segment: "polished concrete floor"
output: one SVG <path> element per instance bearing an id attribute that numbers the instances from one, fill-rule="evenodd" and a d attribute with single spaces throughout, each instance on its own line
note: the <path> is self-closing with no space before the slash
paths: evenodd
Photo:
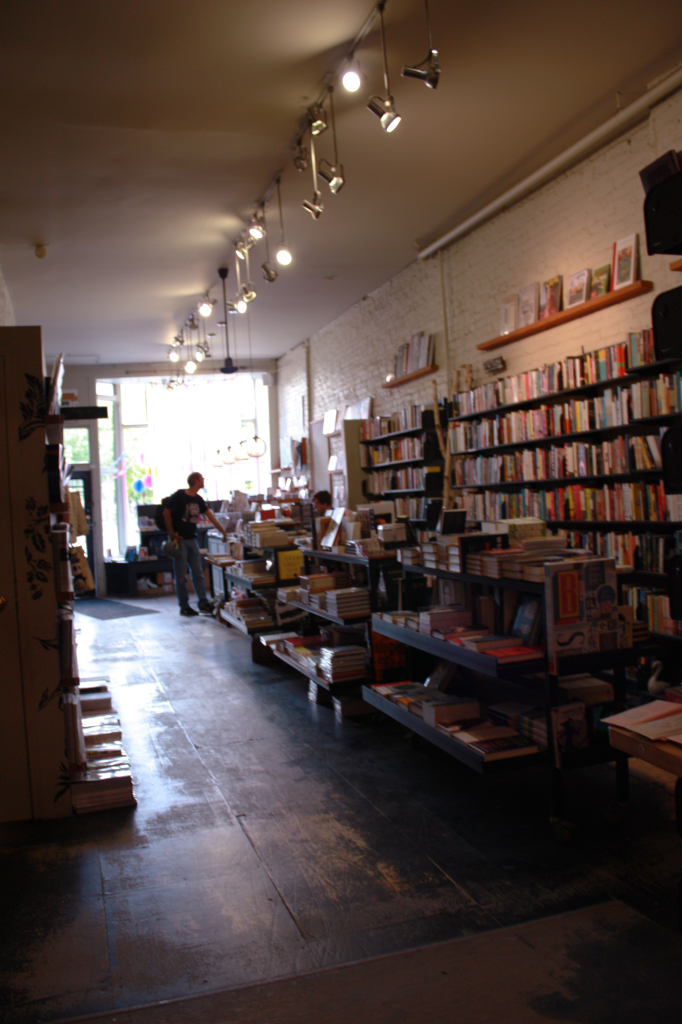
<path id="1" fill-rule="evenodd" d="M 331 711 L 307 701 L 307 681 L 294 672 L 253 665 L 248 639 L 208 618 L 181 619 L 173 598 L 134 601 L 158 614 L 102 621 L 79 615 L 81 675 L 107 674 L 135 775 L 138 808 L 57 821 L 0 826 L 1 1019 L 5 1022 L 46 1022 L 200 994 L 498 929 L 616 898 L 672 931 L 677 923 L 676 886 L 682 871 L 682 844 L 674 832 L 672 796 L 665 788 L 634 778 L 628 811 L 620 821 L 608 813 L 614 798 L 614 775 L 609 766 L 572 773 L 567 781 L 567 812 L 576 824 L 571 843 L 558 844 L 547 824 L 548 780 L 541 767 L 480 777 L 409 735 L 384 715 L 337 723 Z"/>

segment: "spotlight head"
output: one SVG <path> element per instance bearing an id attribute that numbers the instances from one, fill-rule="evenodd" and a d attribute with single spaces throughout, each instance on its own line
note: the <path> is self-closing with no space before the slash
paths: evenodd
<path id="1" fill-rule="evenodd" d="M 321 134 L 327 127 L 326 112 L 322 106 L 313 106 L 308 109 L 311 134 L 314 136 Z"/>
<path id="2" fill-rule="evenodd" d="M 323 211 L 324 207 L 321 201 L 321 194 L 315 190 L 312 200 L 306 200 L 301 204 L 305 210 L 310 213 L 313 219 L 317 220 Z"/>
<path id="3" fill-rule="evenodd" d="M 264 236 L 264 229 L 261 223 L 256 219 L 249 227 L 249 234 L 254 241 L 261 240 Z"/>
<path id="4" fill-rule="evenodd" d="M 210 316 L 213 309 L 213 305 L 211 301 L 206 296 L 199 304 L 198 309 L 198 313 L 205 318 Z"/>
<path id="5" fill-rule="evenodd" d="M 242 298 L 238 298 L 235 304 L 236 312 L 242 314 L 246 312 L 247 308 L 247 302 Z"/>
<path id="6" fill-rule="evenodd" d="M 356 92 L 360 88 L 361 80 L 359 70 L 359 66 L 356 60 L 353 60 L 344 73 L 342 79 L 342 83 L 345 89 L 350 92 Z"/>
<path id="7" fill-rule="evenodd" d="M 180 357 L 178 350 L 176 348 L 172 348 L 169 352 L 168 356 L 170 361 L 174 362 L 174 363 L 179 361 Z"/>
<path id="8" fill-rule="evenodd" d="M 268 262 L 264 262 L 261 267 L 265 281 L 272 283 L 278 278 L 278 274 L 275 268 Z"/>
<path id="9" fill-rule="evenodd" d="M 193 311 L 190 315 L 187 320 L 187 326 L 190 330 L 194 330 L 198 329 L 198 322 L 196 316 Z"/>
<path id="10" fill-rule="evenodd" d="M 243 240 L 241 240 L 235 245 L 236 255 L 242 260 L 246 259 L 247 248 Z"/>
<path id="11" fill-rule="evenodd" d="M 431 50 L 429 56 L 425 62 L 426 67 L 419 66 L 411 67 L 405 66 L 402 70 L 402 77 L 414 78 L 422 81 L 426 84 L 428 88 L 436 89 L 441 71 L 437 58 L 438 54 L 437 50 Z"/>
<path id="12" fill-rule="evenodd" d="M 256 293 L 250 285 L 244 284 L 242 287 L 242 297 L 244 301 L 248 303 L 252 301 L 256 298 Z"/>
<path id="13" fill-rule="evenodd" d="M 197 363 L 201 363 L 204 360 L 205 356 L 203 351 L 201 348 L 197 348 L 196 354 L 195 355 L 195 359 Z"/>
<path id="14" fill-rule="evenodd" d="M 343 167 L 342 165 L 332 165 L 327 161 L 322 159 L 318 168 L 318 174 L 329 186 L 330 190 L 333 194 L 337 194 L 341 189 L 345 182 Z"/>
<path id="15" fill-rule="evenodd" d="M 383 130 L 388 133 L 393 132 L 402 119 L 395 109 L 393 98 L 389 96 L 385 99 L 374 95 L 367 104 L 368 109 L 380 118 Z"/>
<path id="16" fill-rule="evenodd" d="M 196 363 L 190 359 L 185 365 L 185 371 L 190 374 L 194 373 L 196 369 Z"/>
<path id="17" fill-rule="evenodd" d="M 295 157 L 294 158 L 294 164 L 299 172 L 303 172 L 308 168 L 309 164 L 308 158 L 309 156 L 307 147 L 300 144 L 298 144 Z"/>
<path id="18" fill-rule="evenodd" d="M 278 248 L 276 255 L 277 262 L 283 266 L 287 266 L 291 264 L 293 258 L 291 252 L 286 244 L 283 241 Z"/>

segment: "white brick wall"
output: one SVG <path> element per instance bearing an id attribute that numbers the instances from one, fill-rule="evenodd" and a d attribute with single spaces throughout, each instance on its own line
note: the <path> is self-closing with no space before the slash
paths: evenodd
<path id="1" fill-rule="evenodd" d="M 682 276 L 667 269 L 672 257 L 647 257 L 642 213 L 644 194 L 637 172 L 670 148 L 682 149 L 682 90 L 653 110 L 648 120 L 444 251 L 443 259 L 453 380 L 459 364 L 473 363 L 475 384 L 487 379 L 481 364 L 495 354 L 505 356 L 509 373 L 521 371 L 565 355 L 586 351 L 622 340 L 628 332 L 650 326 L 651 293 L 489 353 L 478 352 L 476 345 L 498 335 L 500 302 L 527 284 L 562 273 L 564 280 L 583 267 L 595 268 L 611 261 L 613 241 L 636 231 L 640 234 L 641 277 L 654 281 L 656 293 L 682 284 Z M 435 333 L 438 394 L 445 395 L 444 329 L 438 256 L 427 261 L 417 261 L 310 338 L 311 419 L 321 418 L 326 410 L 372 395 L 376 414 L 431 400 L 431 377 L 393 390 L 381 390 L 381 384 L 392 369 L 395 349 L 416 330 Z M 287 438 L 301 431 L 301 398 L 306 386 L 305 349 L 301 346 L 279 359 L 280 437 Z"/>

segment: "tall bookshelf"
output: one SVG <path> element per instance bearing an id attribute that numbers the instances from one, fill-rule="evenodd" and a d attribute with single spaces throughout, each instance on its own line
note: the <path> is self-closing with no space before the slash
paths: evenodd
<path id="1" fill-rule="evenodd" d="M 366 475 L 365 493 L 368 500 L 395 500 L 397 515 L 407 517 L 416 522 L 426 522 L 425 504 L 431 498 L 443 498 L 443 462 L 438 445 L 434 411 L 415 405 L 390 416 L 377 417 L 364 423 L 361 443 L 365 450 L 363 471 Z M 441 414 L 441 423 L 445 420 L 445 410 Z"/>
<path id="2" fill-rule="evenodd" d="M 0 820 L 9 821 L 70 815 L 69 771 L 79 764 L 77 678 L 73 632 L 73 597 L 64 522 L 67 506 L 58 499 L 62 425 L 59 415 L 46 416 L 45 378 L 40 328 L 34 327 L 4 327 L 0 329 L 0 419 L 3 435 L 0 451 L 0 521 L 5 555 L 0 561 L 0 593 L 5 603 L 0 619 L 0 642 L 3 654 L 3 713 L 0 717 L 0 770 L 7 781 L 0 798 Z"/>

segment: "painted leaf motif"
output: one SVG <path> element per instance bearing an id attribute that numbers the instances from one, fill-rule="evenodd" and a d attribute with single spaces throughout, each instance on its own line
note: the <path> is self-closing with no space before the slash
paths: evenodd
<path id="1" fill-rule="evenodd" d="M 31 374 L 24 374 L 28 386 L 24 394 L 25 401 L 19 403 L 22 421 L 19 427 L 19 440 L 22 441 L 28 438 L 36 429 L 44 427 L 45 417 L 45 401 L 42 381 L 38 378 Z"/>

